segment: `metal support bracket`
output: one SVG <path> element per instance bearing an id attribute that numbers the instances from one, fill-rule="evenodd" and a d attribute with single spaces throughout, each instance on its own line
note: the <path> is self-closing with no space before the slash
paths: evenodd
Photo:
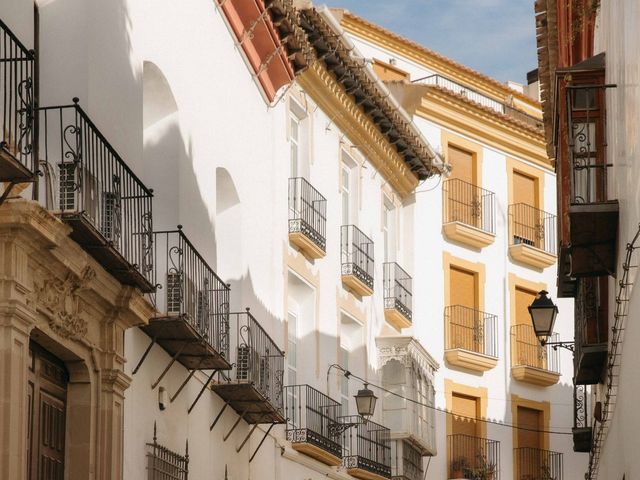
<path id="1" fill-rule="evenodd" d="M 226 441 L 235 429 L 239 423 L 243 420 L 247 412 L 245 410 L 237 419 L 233 426 L 231 428 L 223 437 L 223 441 L 226 442 Z"/>
<path id="2" fill-rule="evenodd" d="M 16 184 L 12 180 L 5 188 L 4 192 L 0 198 L 0 205 L 4 202 Z"/>
<path id="3" fill-rule="evenodd" d="M 169 363 L 156 381 L 152 384 L 151 389 L 153 390 L 157 387 L 160 382 L 164 377 L 171 367 L 175 362 L 186 346 L 188 342 L 184 342 L 182 345 L 174 355 Z"/>
<path id="4" fill-rule="evenodd" d="M 210 431 L 213 430 L 213 429 L 217 423 L 228 406 L 229 404 L 229 402 L 227 400 L 222 408 L 210 426 Z"/>
<path id="5" fill-rule="evenodd" d="M 155 344 L 156 340 L 157 339 L 153 338 L 134 369 L 133 368 L 132 375 L 135 375 L 148 355 L 154 344 Z"/>
<path id="6" fill-rule="evenodd" d="M 178 396 L 189 381 L 192 378 L 196 371 L 195 369 L 192 369 L 186 379 L 183 382 L 178 389 L 170 398 L 170 403 L 174 403 L 173 402 Z"/>
<path id="7" fill-rule="evenodd" d="M 277 423 L 272 423 L 267 430 L 264 435 L 257 447 L 251 456 L 249 460 L 249 464 L 252 461 L 261 447 L 272 429 L 276 424 Z"/>
<path id="8" fill-rule="evenodd" d="M 258 423 L 255 423 L 245 438 L 241 443 L 236 449 L 236 452 L 239 453 L 242 449 L 246 443 L 249 439 L 253 432 L 254 432 L 258 425 Z"/>
<path id="9" fill-rule="evenodd" d="M 214 376 L 218 371 L 218 369 L 214 369 L 203 386 L 200 391 L 191 405 L 188 409 L 188 413 L 189 415 L 211 382 Z"/>

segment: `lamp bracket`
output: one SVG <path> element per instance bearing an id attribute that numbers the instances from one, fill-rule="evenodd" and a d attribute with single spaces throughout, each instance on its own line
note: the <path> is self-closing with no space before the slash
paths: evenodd
<path id="1" fill-rule="evenodd" d="M 565 342 L 559 341 L 561 342 L 541 342 L 542 347 L 543 346 L 550 346 L 555 350 L 557 350 L 557 348 L 564 348 L 572 352 L 576 351 L 575 350 L 575 342 Z"/>
<path id="2" fill-rule="evenodd" d="M 332 437 L 337 437 L 341 435 L 346 431 L 351 428 L 355 426 L 361 425 L 365 423 L 365 419 L 359 416 L 359 421 L 346 423 L 336 422 L 329 425 L 329 435 Z"/>

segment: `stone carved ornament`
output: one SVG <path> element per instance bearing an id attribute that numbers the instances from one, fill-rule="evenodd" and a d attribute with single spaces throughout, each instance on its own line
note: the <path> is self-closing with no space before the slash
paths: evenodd
<path id="1" fill-rule="evenodd" d="M 50 327 L 55 333 L 64 338 L 81 338 L 85 336 L 88 330 L 87 322 L 80 315 L 80 300 L 77 293 L 95 278 L 96 272 L 88 266 L 83 269 L 79 277 L 69 272 L 64 280 L 51 276 L 42 280 L 36 279 L 34 283 L 34 300 L 39 309 L 48 314 Z"/>

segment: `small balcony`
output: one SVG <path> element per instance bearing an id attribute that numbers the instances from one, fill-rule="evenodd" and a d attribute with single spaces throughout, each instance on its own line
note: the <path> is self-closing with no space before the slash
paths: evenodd
<path id="1" fill-rule="evenodd" d="M 332 428 L 337 424 L 341 406 L 339 402 L 334 400 L 308 385 L 285 386 L 285 415 L 287 420 L 286 429 L 286 439 L 292 443 L 292 448 L 316 459 L 328 465 L 335 466 L 342 465 L 342 451 L 341 436 L 339 432 Z"/>
<path id="2" fill-rule="evenodd" d="M 558 452 L 549 451 L 535 448 L 524 447 L 514 449 L 515 463 L 515 476 L 516 480 L 549 480 L 547 479 L 559 480 L 563 480 L 563 454 Z"/>
<path id="3" fill-rule="evenodd" d="M 1 198 L 4 200 L 14 185 L 33 181 L 34 173 L 37 169 L 34 163 L 34 131 L 35 127 L 34 72 L 35 53 L 27 49 L 6 25 L 0 19 L 0 93 L 2 100 L 2 109 L 0 113 L 0 133 L 2 137 L 0 144 L 0 181 L 6 182 L 10 185 L 5 187 L 5 195 Z"/>
<path id="4" fill-rule="evenodd" d="M 459 305 L 445 307 L 445 359 L 449 364 L 479 372 L 483 372 L 493 368 L 497 365 L 498 353 L 498 341 L 497 316 L 471 308 Z"/>
<path id="5" fill-rule="evenodd" d="M 574 382 L 574 425 L 572 429 L 573 445 L 574 452 L 590 453 L 593 440 L 593 428 L 589 421 L 589 414 L 590 408 L 589 395 L 586 385 L 576 385 Z"/>
<path id="6" fill-rule="evenodd" d="M 136 176 L 74 99 L 74 105 L 41 108 L 39 112 L 41 169 L 45 173 L 41 183 L 41 198 L 60 219 L 72 227 L 71 238 L 79 244 L 121 283 L 135 286 L 147 293 L 153 292 L 155 287 L 151 280 L 153 270 L 152 255 L 153 230 L 152 221 L 152 193 Z"/>
<path id="7" fill-rule="evenodd" d="M 556 263 L 556 216 L 527 204 L 519 203 L 508 206 L 509 228 L 509 254 L 514 261 L 539 269 L 543 269 Z"/>
<path id="8" fill-rule="evenodd" d="M 229 289 L 209 266 L 188 239 L 181 229 L 174 231 L 154 232 L 154 271 L 153 282 L 160 287 L 151 297 L 158 313 L 141 329 L 170 355 L 189 370 L 227 370 L 231 368 L 229 361 Z"/>
<path id="9" fill-rule="evenodd" d="M 389 429 L 372 421 L 362 422 L 360 416 L 342 416 L 337 419 L 342 423 L 356 423 L 354 427 L 349 428 L 342 434 L 343 456 L 343 464 L 349 475 L 362 480 L 381 480 L 391 478 L 391 442 Z"/>
<path id="10" fill-rule="evenodd" d="M 384 307 L 385 318 L 388 323 L 398 330 L 412 326 L 412 277 L 395 262 L 389 262 L 383 264 L 384 276 Z"/>
<path id="11" fill-rule="evenodd" d="M 498 441 L 462 434 L 448 435 L 449 469 L 448 478 L 452 479 L 489 480 L 499 480 L 500 454 L 500 442 Z"/>
<path id="12" fill-rule="evenodd" d="M 289 241 L 308 257 L 314 259 L 318 259 L 324 257 L 326 253 L 326 200 L 305 178 L 290 178 L 288 199 L 289 207 Z"/>
<path id="13" fill-rule="evenodd" d="M 354 225 L 343 225 L 341 228 L 341 261 L 342 283 L 354 293 L 361 296 L 369 296 L 373 294 L 374 278 L 374 246 L 373 241 Z"/>
<path id="14" fill-rule="evenodd" d="M 443 218 L 443 232 L 450 239 L 478 249 L 488 246 L 495 240 L 495 197 L 494 193 L 459 179 L 451 179 L 445 181 L 443 185 L 443 203 L 444 207 Z"/>
<path id="15" fill-rule="evenodd" d="M 230 333 L 228 341 L 231 348 L 228 360 L 232 367 L 230 371 L 219 373 L 217 381 L 212 387 L 215 392 L 249 424 L 273 423 L 284 423 L 283 394 L 284 354 L 248 310 L 244 312 L 230 314 Z"/>
<path id="16" fill-rule="evenodd" d="M 550 345 L 541 346 L 531 325 L 522 324 L 511 326 L 511 373 L 513 378 L 520 381 L 541 386 L 550 386 L 556 384 L 559 380 L 560 375 L 559 364 L 559 352 Z M 549 338 L 549 342 L 557 342 L 559 337 L 556 333 Z"/>
<path id="17" fill-rule="evenodd" d="M 607 277 L 590 277 L 577 279 L 577 294 L 575 300 L 575 341 L 574 364 L 574 382 L 578 385 L 596 384 L 600 383 L 606 363 L 608 352 L 608 338 Z"/>
<path id="18" fill-rule="evenodd" d="M 409 442 L 404 440 L 394 440 L 392 443 L 392 456 L 394 460 L 392 463 L 392 480 L 424 480 L 423 458 L 422 453 Z"/>

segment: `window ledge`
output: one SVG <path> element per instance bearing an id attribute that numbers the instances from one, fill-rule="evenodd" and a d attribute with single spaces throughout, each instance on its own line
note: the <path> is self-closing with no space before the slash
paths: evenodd
<path id="1" fill-rule="evenodd" d="M 392 326 L 398 330 L 400 330 L 404 328 L 408 328 L 412 326 L 412 319 L 408 318 L 399 310 L 395 308 L 388 308 L 384 310 L 385 320 Z"/>
<path id="2" fill-rule="evenodd" d="M 456 348 L 458 349 L 445 350 L 445 361 L 450 364 L 475 371 L 482 372 L 492 369 L 497 365 L 497 358 L 483 354 L 464 349 Z"/>
<path id="3" fill-rule="evenodd" d="M 516 261 L 539 269 L 543 269 L 551 266 L 555 264 L 557 259 L 556 255 L 554 255 L 536 247 L 522 243 L 523 244 L 511 245 L 509 247 L 509 254 L 512 259 Z"/>
<path id="4" fill-rule="evenodd" d="M 487 246 L 493 243 L 495 239 L 495 235 L 470 225 L 457 221 L 444 224 L 443 227 L 443 231 L 446 237 L 450 239 L 479 249 Z"/>
<path id="5" fill-rule="evenodd" d="M 511 368 L 512 377 L 516 380 L 540 386 L 550 386 L 558 383 L 560 377 L 559 373 L 554 372 L 535 367 L 524 365 L 518 365 Z"/>
<path id="6" fill-rule="evenodd" d="M 289 241 L 299 249 L 303 254 L 309 258 L 314 259 L 318 259 L 323 258 L 327 253 L 319 246 L 308 236 L 301 232 L 289 232 Z"/>

